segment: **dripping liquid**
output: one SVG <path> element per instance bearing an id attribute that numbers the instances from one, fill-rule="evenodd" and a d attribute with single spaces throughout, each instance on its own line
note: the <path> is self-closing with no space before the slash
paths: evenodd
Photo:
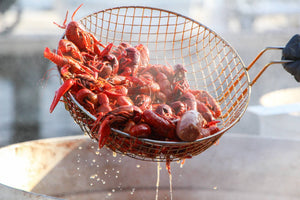
<path id="1" fill-rule="evenodd" d="M 169 180 L 170 194 L 170 200 L 174 199 L 173 198 L 172 184 L 172 176 L 170 172 L 169 175 Z"/>
<path id="2" fill-rule="evenodd" d="M 156 189 L 156 193 L 155 200 L 158 200 L 159 184 L 160 178 L 160 171 L 161 167 L 160 166 L 160 162 L 157 162 L 157 174 Z"/>
<path id="3" fill-rule="evenodd" d="M 114 152 L 112 153 L 110 152 L 106 154 L 104 153 L 100 153 L 99 149 L 95 151 L 95 156 L 101 156 L 101 159 L 106 156 L 107 156 L 106 162 L 100 162 L 99 164 L 95 158 L 89 159 L 83 159 L 80 152 L 78 152 L 77 156 L 77 160 L 78 166 L 77 165 L 78 176 L 82 176 L 80 172 L 84 169 L 81 166 L 82 162 L 89 163 L 89 166 L 99 168 L 100 171 L 96 171 L 88 175 L 90 181 L 89 185 L 91 186 L 89 191 L 93 191 L 98 184 L 103 185 L 107 185 L 107 179 L 115 178 L 119 180 L 120 170 L 117 168 L 112 167 L 102 169 L 106 165 L 111 162 L 118 165 L 119 166 L 122 157 Z M 171 162 L 167 161 L 164 169 L 161 162 L 156 162 L 157 166 L 156 170 L 157 176 L 155 188 L 155 200 L 164 199 L 173 200 L 173 184 L 172 177 Z M 167 170 L 163 172 L 163 176 L 167 171 L 169 179 L 169 193 L 161 192 L 160 196 L 164 196 L 159 198 L 159 190 L 161 185 L 160 181 L 162 169 Z M 121 181 L 118 185 L 107 192 L 105 198 L 109 199 L 113 199 L 114 194 L 124 191 L 122 187 Z M 139 191 L 136 195 L 136 188 L 132 187 L 130 191 L 129 191 L 131 195 L 135 195 L 139 196 L 140 195 Z M 180 168 L 182 168 L 185 160 L 178 161 L 179 165 L 180 163 Z M 143 167 L 139 164 L 135 164 L 136 170 Z M 82 146 L 78 147 L 78 151 L 81 151 L 83 148 Z M 92 146 L 91 149 L 98 148 L 93 146 Z M 165 187 L 165 183 L 163 183 L 163 187 Z M 163 192 L 166 188 L 162 188 Z"/>
<path id="4" fill-rule="evenodd" d="M 169 186 L 170 196 L 170 200 L 174 199 L 173 198 L 172 182 L 172 178 L 171 169 L 170 162 L 166 162 L 166 168 L 168 172 L 169 178 Z M 159 191 L 160 175 L 160 171 L 161 169 L 160 162 L 157 162 L 157 174 L 156 187 L 155 200 L 158 200 L 159 195 Z"/>

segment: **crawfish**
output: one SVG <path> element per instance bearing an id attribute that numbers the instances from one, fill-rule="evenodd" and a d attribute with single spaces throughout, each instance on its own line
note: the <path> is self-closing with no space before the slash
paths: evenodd
<path id="1" fill-rule="evenodd" d="M 172 96 L 172 87 L 170 82 L 165 74 L 161 72 L 158 72 L 156 76 L 156 80 L 160 87 L 160 91 L 164 93 L 166 95 L 167 99 L 170 99 Z"/>
<path id="2" fill-rule="evenodd" d="M 167 118 L 158 114 L 151 110 L 145 110 L 142 116 L 144 120 L 151 128 L 151 129 L 156 136 L 171 139 L 177 139 L 176 134 L 176 124 Z"/>
<path id="3" fill-rule="evenodd" d="M 111 98 L 116 98 L 120 96 L 126 96 L 128 92 L 127 88 L 125 86 L 119 85 L 115 85 L 115 86 L 111 84 L 106 80 L 100 77 L 97 78 L 99 79 L 96 79 L 92 76 L 91 76 L 84 74 L 79 74 L 74 77 L 77 78 L 78 78 L 78 82 L 85 87 L 93 91 L 96 91 L 96 93 L 102 92 L 109 96 Z"/>
<path id="4" fill-rule="evenodd" d="M 194 94 L 195 98 L 201 102 L 202 102 L 211 110 L 212 114 L 215 118 L 218 118 L 221 114 L 221 108 L 217 101 L 206 91 L 202 90 L 190 90 L 191 93 Z"/>
<path id="5" fill-rule="evenodd" d="M 121 43 L 116 47 L 118 48 L 113 49 L 112 54 L 114 54 L 117 58 L 119 61 L 120 59 L 123 55 L 123 51 L 124 52 L 126 48 L 131 47 L 131 45 L 129 43 L 123 42 Z"/>
<path id="6" fill-rule="evenodd" d="M 187 111 L 187 107 L 186 104 L 185 104 L 181 101 L 175 101 L 170 104 L 171 107 L 174 111 L 177 116 L 181 116 L 182 115 Z"/>
<path id="7" fill-rule="evenodd" d="M 96 66 L 98 72 L 98 76 L 102 78 L 107 79 L 111 77 L 115 76 L 118 70 L 118 63 L 117 59 L 113 56 L 108 55 L 102 58 L 104 59 Z"/>
<path id="8" fill-rule="evenodd" d="M 145 95 L 155 94 L 155 93 L 160 91 L 160 89 L 159 84 L 152 79 L 143 75 L 138 76 L 140 77 L 131 76 L 127 79 L 131 81 L 131 86 L 129 89 L 129 94 L 132 95 L 137 94 L 135 93 L 142 94 L 147 94 Z"/>
<path id="9" fill-rule="evenodd" d="M 140 94 L 135 97 L 135 101 L 134 102 L 136 106 L 137 106 L 143 111 L 147 109 L 150 109 L 151 107 L 151 100 L 150 96 L 144 94 Z"/>
<path id="10" fill-rule="evenodd" d="M 187 110 L 197 110 L 197 104 L 195 96 L 190 92 L 187 92 L 182 95 L 181 96 L 179 99 L 181 101 L 186 104 L 187 108 Z"/>
<path id="11" fill-rule="evenodd" d="M 214 134 L 220 131 L 220 129 L 216 126 L 210 126 L 212 127 L 204 128 L 203 128 L 201 133 L 197 139 L 200 139 Z"/>
<path id="12" fill-rule="evenodd" d="M 76 13 L 83 4 L 81 4 L 74 12 L 71 18 L 72 21 L 67 24 L 69 25 L 66 25 L 68 15 L 68 11 L 67 11 L 65 19 L 62 26 L 54 22 L 57 26 L 63 29 L 66 29 L 65 34 L 68 40 L 72 42 L 78 47 L 80 51 L 85 51 L 93 54 L 97 54 L 99 55 L 101 53 L 99 47 L 96 45 L 99 45 L 103 47 L 106 47 L 98 41 L 93 34 L 90 33 L 86 31 L 85 30 L 78 22 L 74 21 L 74 17 Z"/>
<path id="13" fill-rule="evenodd" d="M 139 51 L 140 55 L 140 59 L 139 66 L 147 67 L 149 63 L 150 58 L 149 57 L 149 52 L 148 48 L 144 45 L 143 44 L 139 44 L 134 47 Z"/>
<path id="14" fill-rule="evenodd" d="M 105 93 L 100 93 L 97 95 L 99 107 L 97 109 L 97 117 L 101 117 L 105 115 L 104 114 L 112 110 L 111 106 L 110 105 L 110 101 L 108 97 Z"/>
<path id="15" fill-rule="evenodd" d="M 174 67 L 173 87 L 172 96 L 173 99 L 176 99 L 183 94 L 187 92 L 190 88 L 189 84 L 186 78 L 186 71 L 187 71 L 183 65 L 181 64 L 176 64 Z"/>
<path id="16" fill-rule="evenodd" d="M 59 51 L 59 54 L 52 52 L 47 46 L 44 51 L 44 57 L 48 59 L 57 65 L 61 74 L 63 78 L 68 78 L 70 75 L 75 74 L 84 74 L 88 73 L 89 74 L 94 75 L 94 72 L 90 69 L 82 64 L 75 60 L 70 57 L 64 57 L 59 49 L 58 53 Z"/>
<path id="17" fill-rule="evenodd" d="M 112 75 L 116 75 L 119 69 L 119 63 L 115 55 L 111 54 L 106 54 L 108 55 L 104 55 L 103 58 L 103 62 L 106 63 L 111 66 L 112 70 Z"/>
<path id="18" fill-rule="evenodd" d="M 137 73 L 139 65 L 140 59 L 140 54 L 138 50 L 136 48 L 132 47 L 127 47 L 129 48 L 126 48 L 124 53 L 121 55 L 123 55 L 119 60 L 119 67 L 121 71 L 121 74 L 119 75 L 124 75 L 124 72 L 126 72 L 126 75 L 129 75 L 135 76 Z M 129 74 L 128 73 L 127 71 L 129 71 Z"/>
<path id="19" fill-rule="evenodd" d="M 170 119 L 172 121 L 177 121 L 178 117 L 175 115 L 173 110 L 169 105 L 165 104 L 160 104 L 156 107 L 155 112 L 158 114 L 167 118 L 168 119 Z"/>
<path id="20" fill-rule="evenodd" d="M 197 111 L 200 112 L 206 121 L 209 122 L 213 121 L 213 116 L 211 111 L 206 104 L 198 100 L 196 100 L 197 104 Z"/>
<path id="21" fill-rule="evenodd" d="M 86 88 L 82 88 L 84 89 L 80 89 L 75 95 L 75 99 L 86 109 L 93 114 L 95 113 L 95 107 L 96 107 L 98 102 L 98 98 L 97 95 L 90 90 Z"/>
<path id="22" fill-rule="evenodd" d="M 168 117 L 172 115 L 173 115 L 173 111 L 171 107 L 169 105 L 165 104 L 158 104 L 160 105 L 156 106 L 155 112 L 161 115 Z"/>
<path id="23" fill-rule="evenodd" d="M 130 97 L 126 96 L 120 96 L 116 98 L 117 102 L 117 103 L 119 106 L 132 105 L 134 104 Z"/>
<path id="24" fill-rule="evenodd" d="M 100 125 L 97 136 L 99 144 L 99 148 L 102 148 L 105 144 L 110 134 L 111 130 L 112 127 L 122 129 L 123 126 L 129 121 L 127 120 L 132 120 L 136 123 L 140 121 L 141 120 L 142 112 L 138 107 L 129 105 L 131 106 L 122 106 L 118 107 L 107 113 L 102 117 L 97 119 L 92 131 L 95 130 L 98 125 L 99 122 L 101 124 Z"/>
<path id="25" fill-rule="evenodd" d="M 186 73 L 187 71 L 185 67 L 181 64 L 176 64 L 174 67 L 174 82 L 179 82 L 177 81 L 185 80 L 186 78 Z"/>
<path id="26" fill-rule="evenodd" d="M 151 134 L 151 129 L 149 125 L 145 123 L 140 123 L 138 124 L 133 124 L 130 128 L 128 132 L 131 135 L 137 137 L 148 138 Z"/>
<path id="27" fill-rule="evenodd" d="M 167 96 L 165 95 L 166 94 L 160 91 L 158 91 L 154 94 L 154 98 L 153 102 L 156 103 L 166 103 L 167 101 Z"/>
<path id="28" fill-rule="evenodd" d="M 160 64 L 156 64 L 152 65 L 148 65 L 145 69 L 142 70 L 141 74 L 143 74 L 147 72 L 151 73 L 152 75 L 156 77 L 156 75 L 160 72 L 165 74 L 170 82 L 172 82 L 174 77 L 174 69 L 173 71 L 172 67 Z"/>
<path id="29" fill-rule="evenodd" d="M 91 76 L 87 74 L 76 74 L 72 76 L 72 78 L 65 80 L 63 84 L 61 86 L 55 93 L 55 94 L 54 98 L 50 107 L 50 113 L 52 113 L 59 101 L 62 96 L 68 91 L 72 88 L 72 92 L 76 97 L 76 94 L 80 89 L 85 88 L 90 89 L 88 90 L 99 92 L 105 90 L 105 88 L 107 88 L 111 87 L 104 79 L 102 80 L 98 79 L 98 80 L 95 79 Z M 110 95 L 110 93 L 114 94 L 116 93 L 107 91 Z"/>
<path id="30" fill-rule="evenodd" d="M 76 45 L 72 42 L 66 39 L 62 39 L 59 41 L 58 48 L 62 53 L 65 56 L 69 56 L 78 61 L 83 64 L 84 60 L 83 56 L 82 56 L 80 51 Z"/>

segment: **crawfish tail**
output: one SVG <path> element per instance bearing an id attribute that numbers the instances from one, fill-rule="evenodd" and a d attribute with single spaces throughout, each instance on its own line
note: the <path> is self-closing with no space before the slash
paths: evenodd
<path id="1" fill-rule="evenodd" d="M 61 67 L 68 63 L 67 59 L 62 56 L 52 52 L 47 46 L 44 51 L 44 57 L 48 59 L 54 63 Z"/>

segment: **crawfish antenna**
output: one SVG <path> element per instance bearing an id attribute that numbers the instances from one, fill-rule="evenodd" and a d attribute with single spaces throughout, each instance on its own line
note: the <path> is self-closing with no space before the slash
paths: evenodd
<path id="1" fill-rule="evenodd" d="M 66 13 L 65 19 L 63 23 L 63 25 L 60 25 L 55 22 L 52 22 L 60 28 L 65 29 L 66 28 L 66 24 L 68 15 L 68 10 Z"/>
<path id="2" fill-rule="evenodd" d="M 80 7 L 82 7 L 83 4 L 81 4 L 74 12 L 72 15 L 71 20 L 74 21 L 74 17 L 77 12 L 78 11 Z"/>

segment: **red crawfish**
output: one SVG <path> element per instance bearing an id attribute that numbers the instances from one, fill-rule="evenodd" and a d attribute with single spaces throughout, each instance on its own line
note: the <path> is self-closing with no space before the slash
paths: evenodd
<path id="1" fill-rule="evenodd" d="M 86 88 L 82 88 L 84 89 L 81 89 L 75 94 L 75 98 L 80 104 L 81 105 L 89 111 L 90 113 L 95 114 L 95 109 L 98 103 L 98 98 L 96 94 L 90 90 Z"/>
<path id="2" fill-rule="evenodd" d="M 140 59 L 140 53 L 136 48 L 132 47 L 127 47 L 121 56 L 121 58 L 118 58 L 119 64 L 119 68 L 121 71 L 120 75 L 130 75 L 135 76 L 137 73 L 139 65 Z"/>
<path id="3" fill-rule="evenodd" d="M 150 126 L 153 133 L 154 134 L 159 137 L 162 138 L 166 138 L 175 140 L 177 139 L 176 134 L 176 126 L 174 122 L 163 116 L 158 114 L 153 111 L 148 109 L 144 111 L 142 116 L 145 122 Z"/>
<path id="4" fill-rule="evenodd" d="M 105 114 L 106 113 L 112 110 L 111 105 L 110 107 L 110 102 L 109 98 L 106 94 L 102 92 L 97 95 L 98 101 L 99 106 L 98 107 L 96 111 L 97 111 L 97 116 L 98 118 L 104 116 Z"/>
<path id="5" fill-rule="evenodd" d="M 83 56 L 82 56 L 80 51 L 76 45 L 72 42 L 66 39 L 62 39 L 59 41 L 58 48 L 62 53 L 65 57 L 67 56 L 71 57 L 76 60 L 83 64 L 84 60 Z"/>
<path id="6" fill-rule="evenodd" d="M 50 113 L 52 113 L 59 101 L 62 96 L 72 88 L 72 95 L 73 93 L 76 97 L 76 93 L 81 89 L 86 88 L 97 93 L 102 92 L 109 96 L 110 97 L 115 98 L 119 96 L 126 96 L 127 94 L 127 89 L 123 86 L 120 85 L 114 86 L 108 83 L 105 79 L 101 79 L 101 78 L 96 79 L 92 76 L 79 74 L 75 74 L 72 78 L 65 80 L 63 84 L 61 86 L 55 93 L 55 95 L 52 103 L 50 107 Z"/>
<path id="7" fill-rule="evenodd" d="M 68 11 L 67 11 L 65 19 L 62 26 L 54 22 L 57 26 L 63 29 L 66 29 L 65 34 L 68 40 L 72 42 L 78 47 L 80 51 L 85 51 L 90 53 L 94 53 L 99 55 L 101 53 L 99 47 L 96 45 L 99 45 L 103 47 L 106 47 L 98 41 L 93 34 L 90 33 L 86 31 L 85 30 L 77 21 L 74 21 L 74 17 L 76 13 L 83 4 L 81 4 L 74 12 L 71 18 L 72 21 L 70 22 L 66 25 L 68 15 Z"/>
<path id="8" fill-rule="evenodd" d="M 128 106 L 123 106 L 117 107 L 111 111 L 107 113 L 102 117 L 97 119 L 93 128 L 92 127 L 92 131 L 96 130 L 100 122 L 100 125 L 97 136 L 99 144 L 99 148 L 102 148 L 105 144 L 110 134 L 112 126 L 114 128 L 122 129 L 126 123 L 130 120 L 134 121 L 136 123 L 140 121 L 141 120 L 142 112 L 139 107 L 134 106 L 130 105 Z"/>
<path id="9" fill-rule="evenodd" d="M 218 118 L 221 114 L 221 108 L 219 104 L 216 100 L 216 99 L 211 96 L 207 91 L 203 90 L 190 90 L 191 93 L 194 94 L 195 98 L 201 102 L 202 102 L 212 111 L 212 115 L 216 118 Z"/>
<path id="10" fill-rule="evenodd" d="M 69 78 L 67 77 L 73 74 L 87 74 L 94 75 L 94 71 L 91 70 L 91 69 L 80 63 L 71 57 L 67 57 L 63 56 L 61 51 L 59 49 L 58 53 L 60 54 L 53 53 L 47 46 L 44 51 L 44 57 L 48 59 L 57 65 L 61 75 L 62 75 L 63 78 Z"/>
<path id="11" fill-rule="evenodd" d="M 148 47 L 142 44 L 139 44 L 134 47 L 140 52 L 140 60 L 139 65 L 140 67 L 144 66 L 142 67 L 147 67 L 149 63 L 150 58 L 149 57 L 149 49 L 147 48 Z"/>

